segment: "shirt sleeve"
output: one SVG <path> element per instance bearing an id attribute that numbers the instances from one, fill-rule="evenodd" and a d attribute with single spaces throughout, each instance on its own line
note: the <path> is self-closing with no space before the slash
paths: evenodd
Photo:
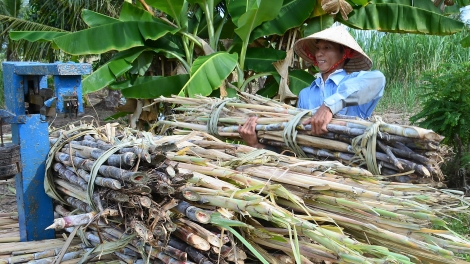
<path id="1" fill-rule="evenodd" d="M 337 92 L 324 100 L 324 104 L 335 114 L 345 107 L 365 104 L 375 99 L 382 97 L 385 85 L 385 77 L 382 72 L 376 70 L 374 71 L 362 71 L 357 74 L 357 76 L 348 78 L 343 81 L 338 85 Z"/>

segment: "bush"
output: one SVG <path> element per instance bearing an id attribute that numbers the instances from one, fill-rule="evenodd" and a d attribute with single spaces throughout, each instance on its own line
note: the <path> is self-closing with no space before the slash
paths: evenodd
<path id="1" fill-rule="evenodd" d="M 456 148 L 460 144 L 454 139 L 457 134 L 460 138 L 461 144 L 467 146 L 469 142 L 470 122 L 470 83 L 470 62 L 458 64 L 445 64 L 437 70 L 426 72 L 423 76 L 421 90 L 422 88 L 422 110 L 417 114 L 411 117 L 410 121 L 423 127 L 431 129 L 440 134 L 446 137 L 443 142 Z"/>
<path id="2" fill-rule="evenodd" d="M 470 131 L 470 77 L 470 62 L 457 64 L 444 64 L 439 69 L 426 72 L 423 76 L 421 89 L 422 91 L 422 110 L 417 114 L 410 118 L 411 122 L 425 128 L 431 129 L 446 137 L 442 142 L 452 147 L 457 154 L 452 162 L 449 181 L 451 185 L 458 186 L 460 181 L 465 179 L 466 175 L 466 171 L 470 169 L 469 149 Z"/>

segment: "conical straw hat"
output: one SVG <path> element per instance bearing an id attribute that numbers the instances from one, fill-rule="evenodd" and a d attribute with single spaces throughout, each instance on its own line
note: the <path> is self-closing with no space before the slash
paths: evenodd
<path id="1" fill-rule="evenodd" d="M 372 61 L 365 53 L 359 45 L 351 35 L 344 27 L 340 26 L 335 26 L 337 27 L 332 27 L 313 34 L 304 38 L 297 40 L 294 46 L 294 49 L 297 54 L 305 60 L 313 64 L 313 61 L 310 57 L 314 56 L 316 49 L 315 40 L 325 40 L 337 43 L 351 48 L 357 52 L 355 54 L 344 67 L 344 70 L 348 72 L 354 72 L 364 70 L 370 70 L 372 66 Z M 308 54 L 312 55 L 309 57 Z"/>

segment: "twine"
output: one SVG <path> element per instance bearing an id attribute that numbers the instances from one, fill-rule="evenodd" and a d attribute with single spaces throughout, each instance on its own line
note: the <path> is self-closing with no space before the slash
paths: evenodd
<path id="1" fill-rule="evenodd" d="M 218 132 L 218 128 L 217 126 L 219 118 L 220 113 L 227 103 L 230 102 L 234 101 L 234 98 L 228 98 L 214 105 L 213 106 L 210 114 L 208 123 L 207 124 L 207 129 L 208 133 L 215 137 L 219 138 L 221 137 Z"/>
<path id="2" fill-rule="evenodd" d="M 356 137 L 352 140 L 352 148 L 356 156 L 360 160 L 365 162 L 369 171 L 376 175 L 380 175 L 380 168 L 377 163 L 376 156 L 376 149 L 377 135 L 382 135 L 379 129 L 380 125 L 384 124 L 381 117 L 377 116 L 374 116 L 370 119 L 373 123 L 365 130 L 363 134 Z"/>
<path id="3" fill-rule="evenodd" d="M 292 151 L 298 156 L 302 158 L 307 158 L 307 155 L 305 153 L 297 143 L 296 141 L 296 137 L 298 132 L 296 129 L 296 127 L 302 117 L 312 112 L 310 111 L 312 110 L 305 110 L 295 115 L 286 125 L 283 131 L 282 137 L 284 142 L 288 148 Z"/>

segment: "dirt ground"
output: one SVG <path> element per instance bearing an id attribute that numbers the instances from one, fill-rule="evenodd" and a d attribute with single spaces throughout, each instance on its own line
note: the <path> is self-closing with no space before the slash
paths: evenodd
<path id="1" fill-rule="evenodd" d="M 90 106 L 86 107 L 83 116 L 76 119 L 71 119 L 67 117 L 59 116 L 54 119 L 50 117 L 48 120 L 49 124 L 56 128 L 61 127 L 78 120 L 85 120 L 88 122 L 92 119 L 98 120 L 102 124 L 107 123 L 104 119 L 116 113 L 114 106 L 116 102 L 112 103 L 107 102 L 112 96 L 105 94 L 98 94 L 100 93 L 89 96 L 88 100 L 90 101 Z M 16 203 L 16 199 L 14 191 L 15 186 L 14 179 L 0 181 L 0 213 L 17 211 Z M 375 113 L 378 115 L 387 123 L 393 124 L 408 125 L 409 123 L 408 119 L 410 115 L 394 112 L 389 112 L 385 113 Z M 4 125 L 4 134 L 9 133 L 10 128 L 6 125 Z"/>

